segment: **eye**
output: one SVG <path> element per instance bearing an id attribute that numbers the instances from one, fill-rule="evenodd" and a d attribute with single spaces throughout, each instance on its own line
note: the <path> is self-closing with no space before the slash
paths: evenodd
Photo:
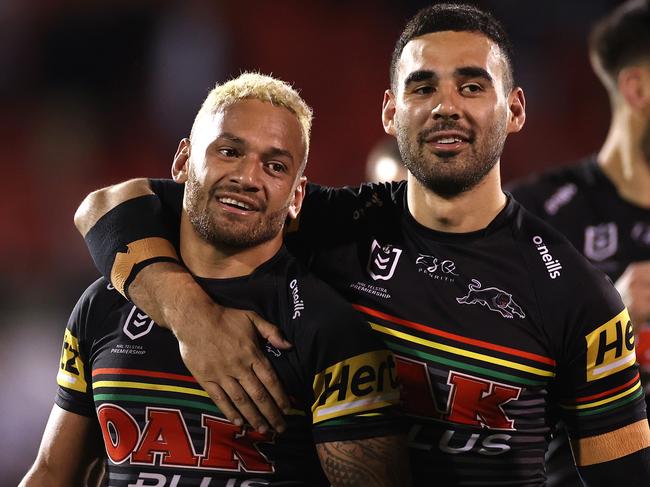
<path id="1" fill-rule="evenodd" d="M 417 86 L 413 91 L 413 93 L 417 94 L 421 94 L 423 95 L 432 93 L 434 90 L 432 86 L 428 85 Z"/>
<path id="2" fill-rule="evenodd" d="M 461 93 L 468 95 L 472 95 L 477 94 L 483 91 L 483 87 L 480 84 L 476 83 L 465 83 L 467 84 L 463 84 L 460 88 Z"/>
<path id="3" fill-rule="evenodd" d="M 268 168 L 270 172 L 277 174 L 286 173 L 287 169 L 285 165 L 279 162 L 275 161 L 271 161 L 267 163 L 266 164 L 267 169 Z"/>
<path id="4" fill-rule="evenodd" d="M 223 147 L 218 149 L 218 152 L 222 155 L 227 158 L 235 158 L 239 156 L 240 154 L 238 150 L 230 147 Z"/>

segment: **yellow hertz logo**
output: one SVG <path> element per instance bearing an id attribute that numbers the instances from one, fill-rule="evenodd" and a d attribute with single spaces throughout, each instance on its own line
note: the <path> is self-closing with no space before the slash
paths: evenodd
<path id="1" fill-rule="evenodd" d="M 385 350 L 380 350 L 361 354 L 338 363 L 317 374 L 314 380 L 313 387 L 316 400 L 312 407 L 313 419 L 314 424 L 326 420 L 380 408 L 398 403 L 399 397 L 398 386 L 395 373 L 395 362 L 391 353 Z"/>
<path id="2" fill-rule="evenodd" d="M 87 390 L 87 385 L 84 372 L 84 365 L 79 355 L 79 346 L 77 338 L 72 335 L 66 328 L 64 337 L 59 370 L 57 376 L 57 383 L 62 387 L 85 393 Z"/>
<path id="3" fill-rule="evenodd" d="M 626 308 L 621 313 L 602 325 L 586 336 L 587 348 L 587 381 L 592 381 L 609 376 L 630 366 L 635 360 L 633 327 Z"/>

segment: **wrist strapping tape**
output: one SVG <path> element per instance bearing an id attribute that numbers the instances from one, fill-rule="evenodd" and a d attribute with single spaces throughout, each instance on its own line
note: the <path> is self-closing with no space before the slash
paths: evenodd
<path id="1" fill-rule="evenodd" d="M 110 281 L 116 289 L 128 299 L 128 287 L 140 270 L 154 262 L 179 262 L 177 252 L 172 244 L 169 232 L 163 221 L 161 202 L 155 194 L 135 198 L 122 203 L 104 215 L 90 230 L 85 236 L 85 240 L 94 262 L 99 271 Z"/>

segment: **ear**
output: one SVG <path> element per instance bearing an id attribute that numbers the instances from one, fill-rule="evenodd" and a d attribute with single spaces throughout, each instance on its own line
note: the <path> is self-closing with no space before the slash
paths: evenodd
<path id="1" fill-rule="evenodd" d="M 294 190 L 293 197 L 288 209 L 288 216 L 291 220 L 296 219 L 300 211 L 305 195 L 307 178 L 305 176 L 301 176 Z"/>
<path id="2" fill-rule="evenodd" d="M 184 137 L 180 142 L 174 157 L 171 172 L 173 180 L 178 183 L 184 183 L 187 181 L 188 163 L 190 156 L 190 152 L 191 146 L 190 139 Z"/>
<path id="3" fill-rule="evenodd" d="M 523 128 L 526 119 L 525 108 L 525 98 L 523 90 L 519 87 L 515 87 L 511 92 L 508 98 L 509 110 L 509 117 L 507 125 L 507 133 L 514 133 L 518 132 Z"/>
<path id="4" fill-rule="evenodd" d="M 641 111 L 645 113 L 650 109 L 650 70 L 639 66 L 631 66 L 622 69 L 619 73 L 617 80 L 617 87 L 628 106 L 634 111 Z"/>
<path id="5" fill-rule="evenodd" d="M 391 90 L 386 90 L 384 94 L 382 106 L 382 122 L 384 130 L 388 135 L 396 136 L 395 123 L 394 119 L 395 115 L 396 108 L 395 101 L 395 97 Z"/>

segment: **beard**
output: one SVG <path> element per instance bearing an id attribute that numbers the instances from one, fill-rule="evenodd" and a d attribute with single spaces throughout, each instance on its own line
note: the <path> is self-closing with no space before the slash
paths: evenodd
<path id="1" fill-rule="evenodd" d="M 401 156 L 406 167 L 421 184 L 437 195 L 446 198 L 452 198 L 475 187 L 486 176 L 499 160 L 506 140 L 506 121 L 495 120 L 493 124 L 487 128 L 483 137 L 477 142 L 473 132 L 461 127 L 456 121 L 444 120 L 433 127 L 422 131 L 417 134 L 416 141 L 410 139 L 406 127 L 396 121 L 397 140 Z M 432 154 L 426 146 L 426 139 L 432 134 L 442 130 L 457 130 L 467 134 L 469 145 L 460 154 Z"/>
<path id="2" fill-rule="evenodd" d="M 233 193 L 241 192 L 235 187 L 213 187 L 207 192 L 190 172 L 185 189 L 185 206 L 190 223 L 199 236 L 205 241 L 217 248 L 241 249 L 250 248 L 268 241 L 277 236 L 282 230 L 286 220 L 290 203 L 275 211 L 266 214 L 266 204 L 257 212 L 258 218 L 249 218 L 244 222 L 240 221 L 236 216 L 219 218 L 211 207 L 211 203 L 217 190 L 223 190 Z"/>

